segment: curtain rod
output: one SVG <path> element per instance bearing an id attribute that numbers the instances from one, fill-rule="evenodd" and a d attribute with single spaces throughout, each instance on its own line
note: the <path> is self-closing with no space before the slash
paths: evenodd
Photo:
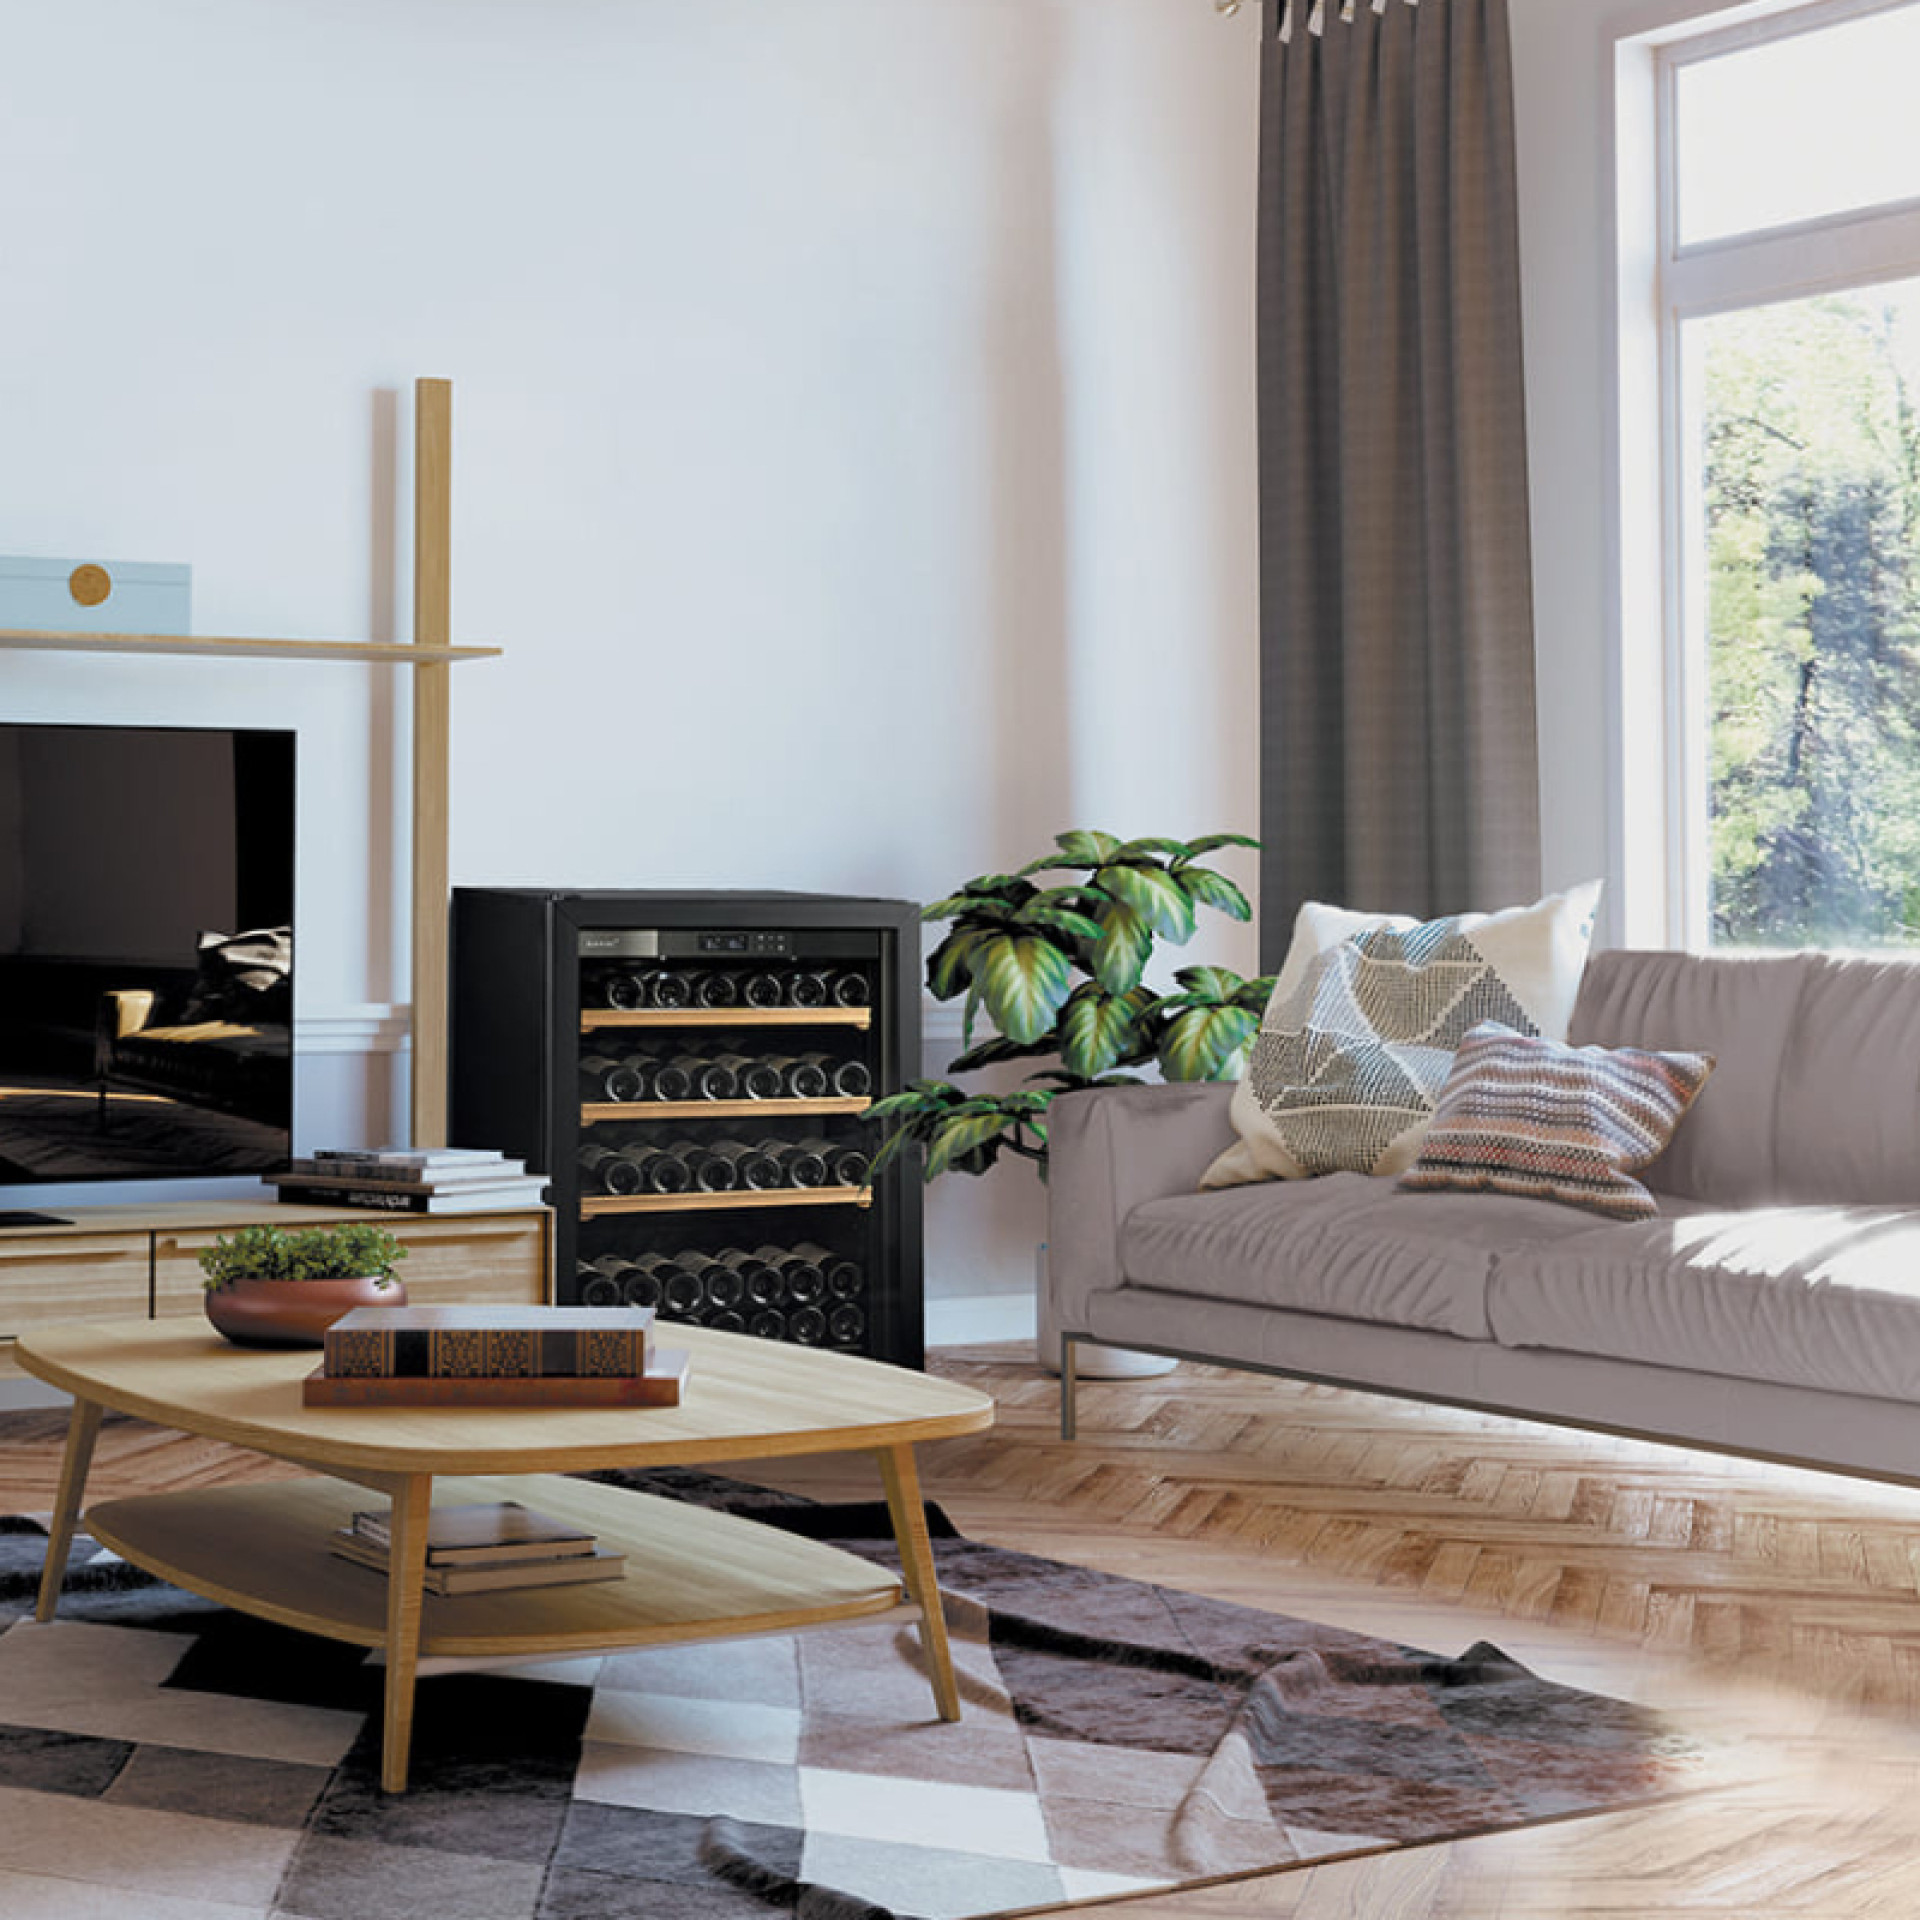
<path id="1" fill-rule="evenodd" d="M 1313 34 L 1320 34 L 1323 29 L 1325 0 L 1313 0 L 1306 30 Z M 1291 38 L 1295 0 L 1283 0 L 1279 36 L 1283 41 Z M 1243 0 L 1213 0 L 1216 13 L 1223 17 L 1232 17 L 1240 11 Z M 1355 13 L 1357 0 L 1340 0 L 1339 19 L 1350 22 Z M 1385 12 L 1388 0 L 1368 0 L 1371 10 L 1378 15 Z M 1406 4 L 1417 5 L 1419 0 L 1406 0 Z"/>

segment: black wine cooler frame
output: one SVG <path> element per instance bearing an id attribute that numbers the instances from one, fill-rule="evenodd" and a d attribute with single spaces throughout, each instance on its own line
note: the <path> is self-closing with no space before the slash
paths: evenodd
<path id="1" fill-rule="evenodd" d="M 453 893 L 450 1132 L 454 1143 L 496 1147 L 548 1176 L 556 1220 L 556 1298 L 569 1304 L 653 1304 L 664 1321 L 690 1322 L 920 1366 L 924 1359 L 922 1211 L 917 1171 L 898 1163 L 868 1178 L 879 1136 L 865 1109 L 919 1070 L 920 915 L 913 902 L 793 893 L 562 892 L 524 888 L 457 888 Z"/>

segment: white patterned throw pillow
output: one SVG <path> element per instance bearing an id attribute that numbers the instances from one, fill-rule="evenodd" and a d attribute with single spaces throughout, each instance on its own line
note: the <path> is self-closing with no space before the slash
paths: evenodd
<path id="1" fill-rule="evenodd" d="M 1457 1049 L 1471 1027 L 1493 1019 L 1520 1033 L 1564 1041 L 1592 933 L 1601 884 L 1597 880 L 1519 908 L 1418 922 L 1403 916 L 1366 915 L 1309 901 L 1299 910 L 1290 947 L 1233 1097 L 1231 1113 L 1238 1140 L 1207 1169 L 1203 1188 L 1345 1171 L 1397 1176 L 1414 1161 Z"/>

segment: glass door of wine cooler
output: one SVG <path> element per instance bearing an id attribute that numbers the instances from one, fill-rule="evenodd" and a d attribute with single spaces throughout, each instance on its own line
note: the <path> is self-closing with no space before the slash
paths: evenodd
<path id="1" fill-rule="evenodd" d="M 887 1354 L 895 1344 L 869 1172 L 876 1140 L 864 1117 L 888 1072 L 874 1011 L 885 990 L 881 935 L 865 930 L 596 928 L 579 934 L 579 1028 L 574 1287 L 582 1304 L 646 1304 L 668 1319 L 862 1354 Z"/>

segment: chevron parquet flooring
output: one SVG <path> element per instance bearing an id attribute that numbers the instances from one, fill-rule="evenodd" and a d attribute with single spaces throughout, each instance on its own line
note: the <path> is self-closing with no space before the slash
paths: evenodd
<path id="1" fill-rule="evenodd" d="M 1909 1920 L 1920 1915 L 1920 1492 L 1199 1367 L 1152 1379 L 1083 1385 L 1080 1439 L 1058 1440 L 1056 1383 L 1012 1347 L 942 1350 L 934 1367 L 994 1392 L 1002 1411 L 991 1433 L 922 1450 L 925 1487 L 970 1535 L 1453 1652 L 1484 1636 L 1554 1678 L 1660 1703 L 1727 1746 L 1728 1782 L 1679 1803 L 1085 1910 L 1122 1920 L 1625 1920 L 1662 1914 Z M 104 1430 L 93 1493 L 280 1471 L 209 1444 L 114 1420 Z M 42 1510 L 51 1502 L 63 1420 L 19 1413 L 0 1420 L 0 1495 L 10 1510 Z M 827 1497 L 873 1497 L 871 1466 L 853 1457 L 779 1463 L 758 1477 Z"/>

